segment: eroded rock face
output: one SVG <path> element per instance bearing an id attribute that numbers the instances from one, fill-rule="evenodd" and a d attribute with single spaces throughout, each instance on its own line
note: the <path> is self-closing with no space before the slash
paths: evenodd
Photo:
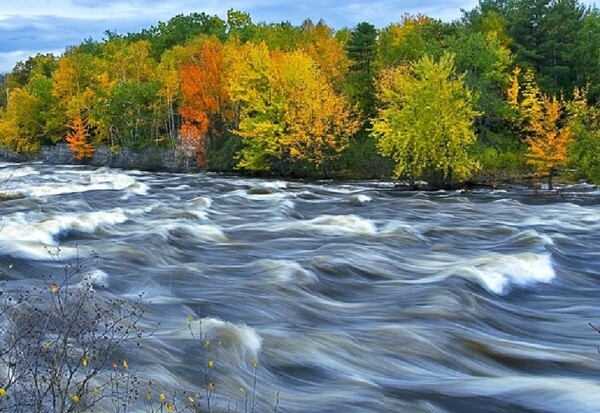
<path id="1" fill-rule="evenodd" d="M 32 162 L 39 161 L 50 164 L 85 164 L 95 166 L 102 166 L 127 169 L 136 169 L 152 171 L 185 172 L 191 172 L 198 169 L 193 155 L 177 149 L 167 149 L 157 148 L 147 149 L 140 152 L 125 148 L 114 151 L 107 147 L 97 147 L 92 158 L 83 160 L 76 159 L 67 144 L 59 144 L 54 146 L 43 146 L 38 153 L 30 154 L 20 154 L 5 148 L 0 148 L 0 161 L 9 162 Z"/>

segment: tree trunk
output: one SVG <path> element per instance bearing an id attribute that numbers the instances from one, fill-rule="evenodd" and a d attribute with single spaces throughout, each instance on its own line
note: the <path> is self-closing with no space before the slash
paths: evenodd
<path id="1" fill-rule="evenodd" d="M 553 190 L 553 177 L 555 169 L 553 166 L 552 168 L 550 168 L 548 179 L 548 188 L 549 190 Z"/>

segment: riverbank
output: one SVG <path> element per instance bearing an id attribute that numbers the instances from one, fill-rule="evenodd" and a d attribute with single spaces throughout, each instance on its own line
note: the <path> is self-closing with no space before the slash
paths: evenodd
<path id="1" fill-rule="evenodd" d="M 150 148 L 138 151 L 127 148 L 121 148 L 114 150 L 106 146 L 97 146 L 91 159 L 77 160 L 67 144 L 58 144 L 53 146 L 42 146 L 38 152 L 31 154 L 24 154 L 15 152 L 0 146 L 0 161 L 7 162 L 40 162 L 55 165 L 85 165 L 126 169 L 137 169 L 145 171 L 154 171 L 178 173 L 187 173 L 196 172 L 200 170 L 196 164 L 193 154 L 180 149 Z"/>
<path id="2" fill-rule="evenodd" d="M 0 147 L 0 162 L 22 163 L 31 162 L 39 162 L 52 165 L 82 165 L 154 172 L 187 173 L 195 173 L 205 171 L 196 164 L 194 154 L 180 149 L 150 148 L 138 151 L 127 148 L 120 148 L 116 151 L 106 146 L 97 147 L 91 159 L 77 160 L 67 144 L 62 143 L 52 146 L 42 146 L 38 152 L 31 154 L 23 154 L 12 151 L 4 147 Z M 478 178 L 456 184 L 450 189 L 468 191 L 484 189 L 494 190 L 517 189 L 531 191 L 548 196 L 563 196 L 575 193 L 584 196 L 592 192 L 597 191 L 598 187 L 584 182 L 575 183 L 567 180 L 558 179 L 553 190 L 548 190 L 545 177 L 535 177 L 529 173 L 515 174 L 509 177 L 504 175 L 494 176 L 487 174 L 482 175 Z M 430 191 L 438 189 L 431 186 L 426 182 L 420 181 L 411 183 L 398 181 L 393 187 L 398 190 L 413 191 Z M 247 174 L 237 171 L 237 175 L 259 178 L 272 177 L 282 178 L 281 176 L 270 174 Z M 310 180 L 317 179 L 313 176 L 307 177 Z M 347 178 L 340 181 L 353 181 Z M 294 176 L 296 180 L 302 177 Z M 15 195 L 11 194 L 9 199 Z"/>

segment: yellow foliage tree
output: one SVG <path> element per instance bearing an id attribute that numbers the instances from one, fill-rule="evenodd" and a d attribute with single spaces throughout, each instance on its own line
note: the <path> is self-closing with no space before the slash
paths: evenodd
<path id="1" fill-rule="evenodd" d="M 359 124 L 353 118 L 350 106 L 345 98 L 336 91 L 312 58 L 302 51 L 286 52 L 270 52 L 264 43 L 257 45 L 249 43 L 241 47 L 239 55 L 232 64 L 232 70 L 229 80 L 230 95 L 236 98 L 240 106 L 240 121 L 237 131 L 246 145 L 241 153 L 239 167 L 251 170 L 268 170 L 275 165 L 297 160 L 305 161 L 317 166 L 336 156 L 347 147 L 349 137 L 357 131 Z"/>
<path id="2" fill-rule="evenodd" d="M 307 55 L 311 57 L 324 75 L 337 91 L 342 90 L 343 86 L 343 82 L 348 70 L 350 63 L 346 51 L 346 44 L 335 37 L 335 31 L 321 21 L 315 25 L 309 20 L 304 22 L 302 26 L 303 36 L 303 40 L 300 47 Z"/>
<path id="3" fill-rule="evenodd" d="M 438 62 L 427 56 L 409 66 L 401 66 L 383 71 L 378 81 L 378 98 L 380 106 L 377 117 L 373 122 L 372 136 L 376 139 L 381 153 L 395 159 L 395 176 L 413 182 L 418 179 L 427 179 L 432 186 L 443 187 L 452 185 L 453 181 L 465 179 L 479 167 L 478 163 L 469 156 L 467 149 L 476 139 L 473 127 L 473 120 L 479 114 L 473 108 L 471 91 L 466 87 L 462 76 L 456 76 L 454 72 L 453 55 L 445 54 Z"/>
<path id="4" fill-rule="evenodd" d="M 526 155 L 527 163 L 533 166 L 538 174 L 548 174 L 548 188 L 553 189 L 553 177 L 557 169 L 567 164 L 568 160 L 569 148 L 572 142 L 573 132 L 570 126 L 564 121 L 565 103 L 561 100 L 554 96 L 549 96 L 542 93 L 536 83 L 532 71 L 527 71 L 524 76 L 524 87 L 520 94 L 522 99 L 518 99 L 520 89 L 518 77 L 521 70 L 515 69 L 511 80 L 512 84 L 508 91 L 508 102 L 519 111 L 519 121 L 523 124 L 526 135 L 526 141 L 529 147 Z"/>
<path id="5" fill-rule="evenodd" d="M 6 109 L 0 112 L 0 144 L 22 153 L 32 153 L 38 150 L 42 139 L 44 135 L 44 128 L 41 117 L 43 106 L 42 100 L 26 88 L 16 88 L 11 92 L 10 101 Z"/>

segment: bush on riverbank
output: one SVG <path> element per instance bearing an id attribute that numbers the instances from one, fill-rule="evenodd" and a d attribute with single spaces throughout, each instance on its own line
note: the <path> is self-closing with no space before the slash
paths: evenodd
<path id="1" fill-rule="evenodd" d="M 99 258 L 94 252 L 87 258 L 68 263 L 61 262 L 58 249 L 49 255 L 61 264 L 63 274 L 58 277 L 42 277 L 42 282 L 32 286 L 14 287 L 5 281 L 0 290 L 0 411 L 19 413 L 69 413 L 95 411 L 122 413 L 133 411 L 194 413 L 199 411 L 214 412 L 237 411 L 247 413 L 254 412 L 262 403 L 257 392 L 259 362 L 257 357 L 251 360 L 244 375 L 251 378 L 249 388 L 239 387 L 239 395 L 223 394 L 217 371 L 221 349 L 219 340 L 213 340 L 202 328 L 202 323 L 190 315 L 187 320 L 190 337 L 195 346 L 186 350 L 190 353 L 189 366 L 196 366 L 201 382 L 197 383 L 193 390 L 166 386 L 145 376 L 144 370 L 135 360 L 143 360 L 146 345 L 159 326 L 144 327 L 145 304 L 141 296 L 136 300 L 115 297 L 97 290 L 102 289 L 101 280 L 87 267 Z M 279 401 L 277 396 L 272 408 L 273 413 L 278 410 Z"/>

